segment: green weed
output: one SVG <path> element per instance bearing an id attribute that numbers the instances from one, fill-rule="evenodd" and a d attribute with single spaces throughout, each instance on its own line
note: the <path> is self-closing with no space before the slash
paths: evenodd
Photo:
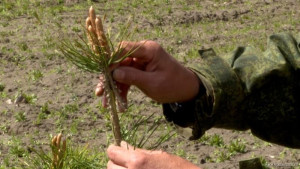
<path id="1" fill-rule="evenodd" d="M 74 134 L 78 133 L 78 126 L 80 122 L 80 119 L 74 119 L 71 124 L 70 127 L 70 131 L 73 135 Z"/>
<path id="2" fill-rule="evenodd" d="M 216 150 L 214 153 L 214 157 L 213 161 L 217 163 L 223 162 L 230 159 L 231 158 L 231 154 L 227 152 L 224 150 Z"/>
<path id="3" fill-rule="evenodd" d="M 122 138 L 130 144 L 134 146 L 135 147 L 140 148 L 155 149 L 161 145 L 163 143 L 169 140 L 174 134 L 175 133 L 171 132 L 171 128 L 167 126 L 165 126 L 165 128 L 166 132 L 160 134 L 156 139 L 149 142 L 149 139 L 152 138 L 155 133 L 162 125 L 162 119 L 160 118 L 154 118 L 154 114 L 153 114 L 149 116 L 141 116 L 135 119 L 133 119 L 130 125 L 123 124 L 122 126 L 123 126 L 121 130 Z M 123 118 L 122 116 L 121 120 L 122 122 Z"/>
<path id="4" fill-rule="evenodd" d="M 50 114 L 52 112 L 49 110 L 48 103 L 44 103 L 41 107 L 40 109 L 40 113 L 46 114 Z"/>
<path id="5" fill-rule="evenodd" d="M 31 70 L 33 71 L 29 72 L 29 79 L 33 81 L 37 81 L 41 80 L 44 76 L 42 72 L 39 70 Z"/>
<path id="6" fill-rule="evenodd" d="M 4 110 L 0 112 L 2 116 L 3 115 L 4 116 L 8 114 L 8 110 Z"/>
<path id="7" fill-rule="evenodd" d="M 279 157 L 280 159 L 284 159 L 286 157 L 287 153 L 287 149 L 282 149 L 284 150 L 279 153 Z"/>
<path id="8" fill-rule="evenodd" d="M 67 140 L 67 145 L 65 154 L 63 157 L 63 164 L 62 168 L 56 168 L 59 169 L 81 168 L 90 169 L 94 169 L 105 168 L 107 159 L 107 157 L 104 150 L 100 147 L 99 149 L 95 149 L 95 150 L 89 148 L 89 146 L 87 145 L 83 147 L 75 145 L 69 140 Z M 52 168 L 53 160 L 52 155 L 50 152 L 48 153 L 41 149 L 39 149 L 31 148 L 35 155 L 28 156 L 23 162 L 24 168 L 28 169 L 35 168 Z"/>
<path id="9" fill-rule="evenodd" d="M 261 157 L 259 157 L 262 165 L 263 167 L 263 169 L 270 169 L 270 167 L 268 166 L 270 166 L 265 158 Z"/>
<path id="10" fill-rule="evenodd" d="M 33 11 L 32 14 L 36 19 L 39 24 L 40 24 L 41 26 L 42 22 L 40 15 L 36 12 L 38 11 Z"/>
<path id="11" fill-rule="evenodd" d="M 196 140 L 201 143 L 208 144 L 209 140 L 210 140 L 211 136 L 205 133 L 199 140 Z"/>
<path id="12" fill-rule="evenodd" d="M 16 112 L 14 116 L 16 120 L 16 122 L 22 122 L 26 120 L 27 118 L 26 117 L 26 113 L 22 111 L 18 112 Z"/>
<path id="13" fill-rule="evenodd" d="M 67 114 L 72 113 L 74 113 L 78 111 L 79 109 L 79 108 L 78 104 L 68 104 L 64 106 L 61 111 Z"/>
<path id="14" fill-rule="evenodd" d="M 187 154 L 185 150 L 181 149 L 177 149 L 175 153 L 176 155 L 181 157 L 184 158 L 188 155 Z"/>
<path id="15" fill-rule="evenodd" d="M 0 92 L 3 92 L 5 88 L 5 85 L 1 83 L 0 84 Z"/>
<path id="16" fill-rule="evenodd" d="M 35 125 L 36 123 L 38 125 L 42 123 L 42 120 L 47 118 L 47 115 L 44 113 L 40 112 L 37 117 L 35 121 Z"/>
<path id="17" fill-rule="evenodd" d="M 22 42 L 18 44 L 19 47 L 22 51 L 26 51 L 28 48 L 28 46 L 26 42 Z"/>
<path id="18" fill-rule="evenodd" d="M 37 96 L 34 94 L 27 94 L 23 93 L 22 95 L 25 101 L 25 103 L 31 104 L 35 104 L 37 100 Z"/>
<path id="19" fill-rule="evenodd" d="M 0 36 L 4 38 L 5 37 L 7 37 L 15 35 L 15 32 L 13 31 L 1 31 L 0 34 Z"/>
<path id="20" fill-rule="evenodd" d="M 215 134 L 212 136 L 211 137 L 209 141 L 209 145 L 219 147 L 224 147 L 224 143 L 223 139 L 220 135 L 216 134 Z"/>
<path id="21" fill-rule="evenodd" d="M 47 119 L 48 115 L 51 113 L 48 107 L 48 103 L 45 103 L 42 107 L 41 105 L 40 111 L 35 121 L 35 124 L 41 124 L 42 120 Z"/>
<path id="22" fill-rule="evenodd" d="M 72 31 L 77 33 L 81 32 L 81 29 L 78 27 L 74 27 L 73 26 Z"/>
<path id="23" fill-rule="evenodd" d="M 7 53 L 8 54 L 13 52 L 15 51 L 11 48 L 9 48 L 5 46 L 4 45 L 1 49 L 2 54 L 3 53 Z"/>
<path id="24" fill-rule="evenodd" d="M 28 155 L 28 153 L 24 147 L 22 143 L 21 139 L 20 139 L 16 137 L 12 137 L 12 139 L 8 141 L 7 145 L 9 148 L 9 150 L 10 154 L 16 157 L 24 157 Z"/>
<path id="25" fill-rule="evenodd" d="M 233 154 L 240 153 L 244 153 L 246 152 L 245 147 L 246 149 L 246 145 L 245 141 L 243 141 L 240 139 L 235 139 L 237 140 L 232 140 L 228 146 L 227 147 L 228 151 Z"/>
<path id="26" fill-rule="evenodd" d="M 9 128 L 8 124 L 4 123 L 5 124 L 1 124 L 0 127 L 0 131 L 3 133 L 7 133 Z"/>

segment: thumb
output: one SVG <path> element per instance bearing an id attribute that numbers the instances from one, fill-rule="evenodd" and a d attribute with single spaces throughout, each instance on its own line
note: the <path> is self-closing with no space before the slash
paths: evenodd
<path id="1" fill-rule="evenodd" d="M 126 142 L 125 141 L 121 141 L 121 145 L 119 145 L 123 148 L 130 150 L 135 150 L 135 147 L 134 147 Z"/>
<path id="2" fill-rule="evenodd" d="M 131 67 L 121 66 L 123 67 L 119 67 L 113 71 L 113 78 L 118 82 L 129 85 L 134 85 L 140 88 L 144 88 L 148 85 L 150 84 L 151 78 L 149 72 L 142 71 L 138 69 Z"/>
<path id="3" fill-rule="evenodd" d="M 142 152 L 148 154 L 161 154 L 164 153 L 160 150 L 158 151 L 154 151 L 143 149 L 137 148 L 131 145 L 124 141 L 121 141 L 121 147 L 126 149 L 128 150 L 132 150 Z"/>

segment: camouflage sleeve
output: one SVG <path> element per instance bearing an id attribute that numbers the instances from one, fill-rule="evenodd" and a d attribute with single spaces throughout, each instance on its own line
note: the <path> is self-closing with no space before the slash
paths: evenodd
<path id="1" fill-rule="evenodd" d="M 297 131 L 300 127 L 300 104 L 299 100 L 300 94 L 299 90 L 300 84 L 300 34 L 296 36 L 286 33 L 269 36 L 267 48 L 264 53 L 252 47 L 239 47 L 232 52 L 221 57 L 217 56 L 215 52 L 211 49 L 199 51 L 200 55 L 199 61 L 197 65 L 191 65 L 190 67 L 198 76 L 205 87 L 195 99 L 186 103 L 168 104 L 163 105 L 164 113 L 168 121 L 172 121 L 182 127 L 188 127 L 192 129 L 192 139 L 200 138 L 207 130 L 213 127 L 229 129 L 242 130 L 250 129 L 253 134 L 266 141 L 294 148 L 300 148 L 300 132 Z"/>

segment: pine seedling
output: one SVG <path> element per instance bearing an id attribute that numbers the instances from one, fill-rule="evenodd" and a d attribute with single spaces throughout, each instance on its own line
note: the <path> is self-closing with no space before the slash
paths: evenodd
<path id="1" fill-rule="evenodd" d="M 110 68 L 111 65 L 120 63 L 139 48 L 141 46 L 132 49 L 128 52 L 124 54 L 124 47 L 121 46 L 121 43 L 114 45 L 111 39 L 110 34 L 105 34 L 103 27 L 102 20 L 99 16 L 96 16 L 95 11 L 91 6 L 89 10 L 89 15 L 86 20 L 85 25 L 85 29 L 88 41 L 88 42 L 83 38 L 79 37 L 79 40 L 72 41 L 64 41 L 61 43 L 60 50 L 64 56 L 81 69 L 91 72 L 94 72 L 103 74 L 104 80 L 104 86 L 105 94 L 108 99 L 108 102 L 111 114 L 111 120 L 112 126 L 115 142 L 115 144 L 119 146 L 122 139 L 121 136 L 119 120 L 117 112 L 117 105 L 119 106 L 119 110 L 125 109 L 125 103 L 122 99 L 119 94 L 118 88 L 116 86 L 116 82 L 113 80 Z M 131 34 L 127 32 L 130 24 L 126 24 L 128 25 L 116 36 L 121 42 L 124 38 L 128 38 Z"/>
<path id="2" fill-rule="evenodd" d="M 51 142 L 52 156 L 53 154 L 52 164 L 51 169 L 62 169 L 63 167 L 64 159 L 66 151 L 66 140 L 62 140 L 62 134 L 61 133 L 56 136 L 54 136 Z M 62 141 L 62 143 L 61 145 L 61 141 Z"/>

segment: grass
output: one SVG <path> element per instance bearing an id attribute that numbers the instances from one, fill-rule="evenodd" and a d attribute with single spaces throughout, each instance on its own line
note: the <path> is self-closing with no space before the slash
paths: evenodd
<path id="1" fill-rule="evenodd" d="M 40 108 L 40 110 L 36 118 L 35 123 L 35 124 L 40 125 L 38 124 L 42 124 L 42 121 L 48 118 L 51 113 L 48 106 L 48 103 L 44 103 Z"/>
<path id="2" fill-rule="evenodd" d="M 224 142 L 222 137 L 220 135 L 216 134 L 215 134 L 210 138 L 209 145 L 219 147 L 223 147 L 224 146 Z"/>
<path id="3" fill-rule="evenodd" d="M 9 128 L 9 125 L 6 123 L 2 124 L 0 126 L 0 132 L 3 133 L 7 133 Z"/>
<path id="4" fill-rule="evenodd" d="M 0 84 L 0 92 L 3 92 L 5 88 L 5 85 L 1 83 Z"/>
<path id="5" fill-rule="evenodd" d="M 25 103 L 31 104 L 35 104 L 37 100 L 37 96 L 34 94 L 28 94 L 22 93 L 22 95 L 25 101 Z"/>
<path id="6" fill-rule="evenodd" d="M 29 74 L 29 79 L 33 81 L 38 81 L 43 78 L 43 73 L 39 70 L 32 70 Z"/>
<path id="7" fill-rule="evenodd" d="M 22 122 L 26 120 L 27 118 L 26 117 L 26 113 L 22 111 L 18 112 L 16 112 L 14 116 L 15 116 L 16 122 Z"/>
<path id="8" fill-rule="evenodd" d="M 9 148 L 9 150 L 10 154 L 14 156 L 15 157 L 25 157 L 27 154 L 28 153 L 22 144 L 22 142 L 20 138 L 14 137 L 7 143 L 7 145 Z"/>
<path id="9" fill-rule="evenodd" d="M 246 143 L 240 139 L 236 139 L 238 140 L 232 140 L 228 146 L 228 151 L 233 154 L 240 153 L 245 153 L 246 151 Z"/>
<path id="10" fill-rule="evenodd" d="M 53 167 L 58 169 L 81 168 L 86 168 L 90 169 L 99 168 L 104 168 L 104 161 L 107 161 L 107 158 L 106 158 L 104 153 L 98 153 L 100 152 L 90 149 L 88 145 L 81 147 L 76 146 L 72 144 L 73 143 L 68 140 L 67 141 L 67 145 L 66 149 L 65 154 L 63 157 L 63 166 L 61 167 Z M 51 168 L 53 165 L 52 153 L 47 153 L 40 149 L 32 149 L 35 155 L 31 156 L 28 156 L 23 163 L 23 167 L 26 168 Z M 103 152 L 103 150 L 99 150 L 101 151 Z"/>
<path id="11" fill-rule="evenodd" d="M 174 134 L 169 126 L 164 126 L 165 130 L 165 132 L 161 132 L 159 136 L 155 136 L 157 137 L 154 139 L 150 139 L 154 136 L 153 135 L 157 133 L 157 130 L 161 131 L 162 124 L 162 119 L 160 118 L 155 118 L 153 113 L 152 115 L 148 116 L 140 116 L 136 118 L 129 126 L 127 121 L 130 119 L 134 119 L 135 118 L 128 118 L 123 121 L 123 116 L 121 119 L 121 125 L 123 126 L 121 130 L 122 137 L 125 141 L 138 148 L 146 148 L 151 150 L 155 149 L 165 142 L 172 138 Z"/>
<path id="12" fill-rule="evenodd" d="M 190 19 L 189 12 L 210 13 L 219 13 L 225 10 L 234 10 L 239 11 L 238 4 L 225 5 L 219 1 L 214 1 L 210 4 L 193 1 L 176 1 L 162 0 L 152 1 L 132 0 L 125 3 L 119 0 L 96 3 L 92 1 L 84 1 L 66 7 L 63 1 L 17 0 L 2 0 L 0 4 L 0 67 L 1 71 L 0 98 L 0 169 L 24 167 L 30 168 L 47 167 L 46 163 L 41 160 L 42 149 L 49 157 L 49 142 L 51 138 L 49 135 L 62 132 L 68 137 L 69 145 L 68 163 L 73 167 L 84 164 L 90 168 L 105 168 L 107 160 L 105 149 L 111 142 L 111 127 L 107 111 L 98 107 L 99 103 L 93 95 L 93 88 L 97 82 L 97 76 L 79 71 L 62 60 L 60 54 L 56 51 L 58 43 L 55 39 L 67 37 L 73 39 L 77 34 L 82 35 L 80 22 L 86 15 L 86 10 L 91 4 L 107 15 L 105 25 L 109 26 L 122 25 L 129 16 L 133 17 L 133 22 L 138 28 L 132 38 L 136 40 L 150 39 L 158 41 L 167 51 L 185 64 L 189 64 L 198 58 L 198 49 L 213 47 L 219 55 L 231 51 L 238 46 L 252 45 L 261 49 L 265 48 L 267 36 L 275 32 L 281 32 L 292 26 L 292 31 L 296 31 L 299 24 L 297 10 L 292 6 L 283 13 L 285 3 L 280 4 L 281 8 L 275 13 L 270 12 L 274 6 L 270 5 L 257 6 L 256 1 L 245 1 L 242 8 L 251 9 L 249 13 L 228 21 L 215 20 L 211 18 L 204 18 L 198 22 L 192 23 L 185 22 Z M 133 104 L 126 113 L 122 114 L 123 127 L 122 132 L 127 141 L 140 147 L 163 149 L 181 156 L 199 164 L 202 158 L 211 163 L 219 162 L 221 167 L 223 162 L 234 161 L 241 155 L 248 157 L 253 153 L 255 157 L 262 156 L 266 164 L 274 160 L 287 161 L 297 161 L 299 152 L 288 149 L 276 148 L 275 159 L 271 159 L 267 157 L 269 149 L 275 149 L 276 145 L 266 144 L 248 133 L 233 133 L 217 134 L 209 132 L 199 140 L 192 144 L 172 133 L 172 129 L 157 115 L 161 113 L 160 105 L 149 104 L 147 99 L 137 97 L 140 92 L 134 89 L 130 95 Z M 18 107 L 14 105 L 8 105 L 4 102 L 15 95 L 19 90 L 26 94 L 27 104 L 22 104 Z M 37 141 L 29 143 L 28 129 L 21 127 L 28 125 L 32 130 L 30 136 Z M 232 140 L 228 140 L 227 134 L 239 136 Z M 111 33 L 116 33 L 118 29 L 112 28 Z M 13 132 L 16 127 L 20 129 L 19 133 Z M 195 150 L 194 146 L 199 146 L 199 150 Z M 31 148 L 35 148 L 36 153 L 32 152 Z M 266 11 L 262 16 L 260 10 Z"/>
<path id="13" fill-rule="evenodd" d="M 129 143 L 137 147 L 146 147 L 149 149 L 155 149 L 163 143 L 170 139 L 173 135 L 169 128 L 168 130 L 163 133 L 160 133 L 161 136 L 156 139 L 149 142 L 149 140 L 153 134 L 157 134 L 159 128 L 164 126 L 158 123 L 162 120 L 155 118 L 153 115 L 148 117 L 142 116 L 133 119 L 132 125 L 123 125 L 122 132 L 122 137 Z M 68 168 L 86 168 L 90 169 L 95 168 L 104 168 L 108 160 L 104 148 L 105 150 L 106 145 L 96 149 L 92 149 L 87 145 L 80 147 L 74 144 L 71 140 L 67 139 L 67 148 L 66 153 L 64 157 L 64 167 L 61 169 Z M 53 158 L 52 157 L 51 153 L 32 145 L 26 150 L 22 145 L 21 140 L 17 138 L 13 138 L 8 144 L 10 148 L 10 153 L 12 156 L 23 157 L 18 161 L 14 163 L 23 167 L 21 168 L 51 168 Z M 72 133 L 67 135 L 75 134 L 77 131 L 78 119 L 71 124 L 69 131 Z M 12 164 L 5 164 L 6 166 L 10 166 Z M 154 120 L 153 124 L 150 123 Z M 30 150 L 31 154 L 28 154 Z M 108 140 L 109 143 L 109 137 Z"/>

